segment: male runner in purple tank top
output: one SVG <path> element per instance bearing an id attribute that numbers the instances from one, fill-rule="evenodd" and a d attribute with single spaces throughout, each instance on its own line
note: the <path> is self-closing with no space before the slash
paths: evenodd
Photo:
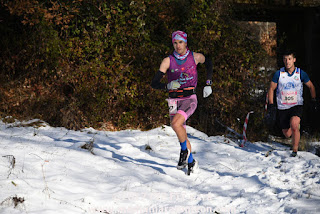
<path id="1" fill-rule="evenodd" d="M 188 175 L 196 170 L 198 166 L 198 162 L 193 157 L 191 150 L 191 144 L 187 137 L 186 126 L 186 121 L 194 112 L 197 107 L 197 97 L 195 93 L 195 90 L 197 86 L 198 77 L 197 72 L 197 63 L 206 64 L 207 74 L 207 78 L 206 85 L 203 90 L 203 95 L 206 99 L 212 92 L 211 85 L 212 83 L 213 67 L 211 59 L 209 57 L 205 57 L 203 54 L 190 51 L 187 46 L 187 33 L 180 31 L 176 31 L 172 33 L 172 40 L 174 51 L 172 55 L 163 59 L 159 70 L 154 77 L 151 84 L 152 88 L 157 89 L 169 90 L 169 98 L 167 99 L 169 107 L 169 112 L 171 121 L 171 125 L 177 136 L 180 143 L 181 148 L 179 161 L 177 167 L 178 169 L 182 169 L 188 166 Z M 165 74 L 167 74 L 168 84 L 161 83 L 160 81 Z"/>

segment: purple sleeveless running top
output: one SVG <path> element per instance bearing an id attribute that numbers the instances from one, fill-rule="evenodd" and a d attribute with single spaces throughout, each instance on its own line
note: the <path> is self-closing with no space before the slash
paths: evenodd
<path id="1" fill-rule="evenodd" d="M 197 77 L 198 79 L 197 72 L 197 66 L 194 59 L 193 54 L 193 52 L 190 52 L 186 60 L 183 64 L 179 65 L 176 60 L 176 58 L 172 55 L 169 56 L 170 60 L 170 66 L 168 70 L 167 69 L 167 74 L 168 82 L 170 82 L 174 80 L 177 80 L 181 85 L 180 89 L 190 87 L 196 87 L 197 85 Z"/>

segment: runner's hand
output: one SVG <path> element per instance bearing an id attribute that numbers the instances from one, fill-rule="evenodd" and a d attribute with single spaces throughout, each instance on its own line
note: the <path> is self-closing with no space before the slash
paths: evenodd
<path id="1" fill-rule="evenodd" d="M 317 100 L 316 99 L 312 99 L 311 102 L 311 110 L 315 112 L 317 112 L 319 109 L 319 104 Z"/>
<path id="2" fill-rule="evenodd" d="M 265 122 L 267 126 L 271 129 L 272 129 L 272 127 L 276 124 L 276 120 L 277 108 L 274 104 L 268 104 L 267 111 L 267 115 L 265 117 Z"/>
<path id="3" fill-rule="evenodd" d="M 179 89 L 181 85 L 180 84 L 178 81 L 175 80 L 171 81 L 171 82 L 167 84 L 167 89 L 170 90 L 174 90 Z"/>
<path id="4" fill-rule="evenodd" d="M 209 96 L 212 92 L 212 90 L 211 86 L 205 86 L 203 90 L 203 97 L 205 98 Z"/>

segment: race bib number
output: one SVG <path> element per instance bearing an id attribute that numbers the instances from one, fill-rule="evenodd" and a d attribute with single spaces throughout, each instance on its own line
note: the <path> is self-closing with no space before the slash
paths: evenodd
<path id="1" fill-rule="evenodd" d="M 169 108 L 169 115 L 175 115 L 177 112 L 177 100 L 175 99 L 167 99 Z"/>
<path id="2" fill-rule="evenodd" d="M 282 92 L 282 104 L 288 105 L 292 105 L 297 103 L 297 92 L 295 91 L 291 92 Z"/>

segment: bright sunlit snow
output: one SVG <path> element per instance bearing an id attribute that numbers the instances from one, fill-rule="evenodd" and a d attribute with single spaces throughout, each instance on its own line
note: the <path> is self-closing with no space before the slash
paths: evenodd
<path id="1" fill-rule="evenodd" d="M 188 135 L 193 147 L 194 156 L 199 162 L 198 174 L 185 175 L 186 170 L 177 170 L 176 166 L 179 157 L 180 147 L 175 134 L 169 126 L 160 127 L 149 131 L 129 130 L 114 132 L 87 129 L 80 131 L 73 131 L 62 128 L 54 128 L 44 124 L 39 127 L 27 125 L 36 121 L 18 122 L 7 124 L 0 122 L 0 213 L 56 214 L 103 213 L 165 213 L 169 214 L 190 213 L 273 213 L 320 213 L 320 158 L 309 152 L 298 152 L 297 158 L 290 157 L 291 152 L 289 147 L 261 142 L 249 143 L 244 148 L 240 148 L 237 143 L 223 136 L 209 136 L 188 126 Z"/>

